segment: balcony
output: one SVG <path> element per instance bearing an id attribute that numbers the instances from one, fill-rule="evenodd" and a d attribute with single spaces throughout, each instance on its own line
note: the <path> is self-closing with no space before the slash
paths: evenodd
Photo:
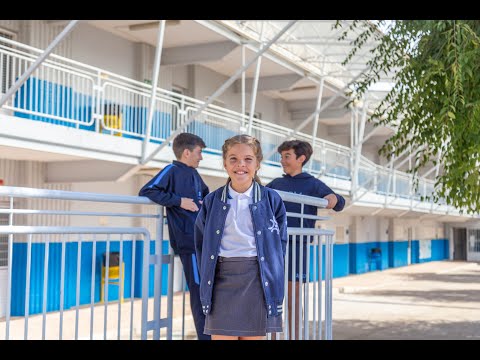
<path id="1" fill-rule="evenodd" d="M 49 152 L 53 158 L 90 159 L 120 162 L 119 177 L 133 165 L 137 165 L 142 156 L 142 143 L 146 136 L 148 111 L 150 106 L 151 86 L 110 72 L 55 55 L 50 55 L 4 106 L 0 115 L 0 132 L 5 140 L 5 146 Z M 284 140 L 294 137 L 314 143 L 314 151 L 311 161 L 305 169 L 339 192 L 352 197 L 353 205 L 406 210 L 442 214 L 459 214 L 458 210 L 451 207 L 426 202 L 419 199 L 432 193 L 434 181 L 421 178 L 419 190 L 413 194 L 411 175 L 379 166 L 361 155 L 358 175 L 353 172 L 353 149 L 300 132 L 294 134 L 292 129 L 277 125 L 272 122 L 253 118 L 252 134 L 260 140 L 266 157 L 260 175 L 267 181 L 282 174 L 279 155 L 275 150 Z M 166 141 L 173 132 L 180 128 L 201 136 L 207 145 L 200 171 L 215 176 L 224 176 L 219 158 L 224 139 L 245 131 L 249 118 L 237 112 L 211 104 L 190 122 L 186 123 L 205 102 L 160 88 L 155 98 L 147 152 L 151 151 Z M 5 74 L 0 80 L 0 89 L 8 89 L 36 59 L 41 50 L 11 40 L 1 39 L 0 44 L 0 73 Z M 166 146 L 147 165 L 151 167 L 162 167 L 172 159 L 171 151 Z"/>

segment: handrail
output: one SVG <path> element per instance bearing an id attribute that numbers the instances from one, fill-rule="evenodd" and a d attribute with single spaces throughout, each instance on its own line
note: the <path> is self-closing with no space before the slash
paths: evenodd
<path id="1" fill-rule="evenodd" d="M 123 289 L 130 287 L 128 298 L 131 315 L 134 307 L 136 290 L 141 284 L 141 338 L 146 340 L 148 331 L 153 331 L 153 339 L 160 339 L 160 328 L 167 327 L 167 339 L 172 339 L 174 268 L 174 254 L 172 248 L 165 255 L 163 232 L 163 208 L 146 197 L 2 186 L 0 190 L 0 197 L 10 197 L 10 209 L 1 209 L 0 213 L 30 215 L 61 215 L 51 221 L 42 220 L 37 227 L 35 219 L 20 219 L 17 226 L 11 219 L 8 226 L 0 226 L 0 235 L 8 235 L 8 284 L 14 284 L 18 276 L 17 268 L 22 249 L 26 249 L 26 259 L 20 258 L 25 263 L 27 280 L 24 293 L 13 291 L 15 285 L 9 285 L 7 296 L 7 309 L 11 308 L 11 303 L 17 304 L 13 316 L 25 316 L 24 338 L 28 339 L 35 325 L 28 326 L 29 319 L 33 324 L 32 316 L 42 312 L 42 339 L 47 337 L 47 298 L 49 306 L 54 302 L 47 295 L 54 284 L 49 276 L 43 276 L 57 270 L 60 275 L 60 289 L 62 299 L 58 308 L 60 312 L 60 327 L 58 331 L 61 340 L 64 336 L 63 325 L 70 322 L 69 314 L 75 311 L 75 339 L 79 338 L 80 319 L 89 316 L 84 309 L 90 309 L 90 338 L 93 339 L 93 315 L 98 302 L 93 289 L 90 293 L 90 302 L 80 295 L 81 287 L 95 289 L 100 255 L 119 251 L 119 263 L 125 263 L 118 270 L 119 279 L 129 279 L 125 285 L 119 287 L 118 300 L 106 301 L 101 299 L 109 299 L 109 275 L 102 269 L 110 269 L 109 256 L 105 256 L 105 263 L 102 267 L 100 304 L 103 302 L 104 323 L 103 327 L 104 339 L 111 338 L 107 333 L 111 326 L 107 325 L 107 314 L 112 307 L 118 319 L 117 339 L 122 339 L 121 326 Z M 307 268 L 313 271 L 312 283 L 320 296 L 313 298 L 312 305 L 320 311 L 316 325 L 318 336 L 306 325 L 304 338 L 322 339 L 320 327 L 325 326 L 325 339 L 331 339 L 331 288 L 333 257 L 333 230 L 293 228 L 287 228 L 290 245 L 301 240 L 300 236 L 310 236 L 313 249 L 307 248 L 307 256 L 312 251 L 312 264 L 307 260 Z M 137 214 L 113 212 L 66 210 L 38 210 L 14 208 L 16 198 L 86 201 L 151 205 L 158 206 L 155 216 L 140 208 Z M 69 220 L 63 222 L 63 216 L 117 216 L 155 219 L 155 230 L 143 222 L 141 227 L 78 226 L 81 222 Z M 276 190 L 283 200 L 302 204 L 302 213 L 286 215 L 326 221 L 328 217 L 303 214 L 303 205 L 311 205 L 324 208 L 328 202 L 324 199 Z M 161 317 L 162 273 L 165 266 L 168 272 L 167 291 L 167 317 Z M 6 339 L 17 337 L 16 327 L 11 320 L 11 311 L 6 312 Z M 19 306 L 19 296 L 26 300 L 43 293 L 43 303 L 41 311 L 37 300 L 30 308 L 30 301 L 25 301 L 25 307 Z M 125 236 L 143 234 L 143 249 L 136 246 L 137 237 Z M 153 291 L 154 318 L 147 316 Z M 130 339 L 133 339 L 133 314 L 130 318 Z M 43 273 L 33 266 L 36 262 L 43 263 Z M 325 322 L 322 326 L 321 305 L 324 304 Z M 321 296 L 323 277 L 325 281 L 325 297 Z M 138 265 L 142 275 L 138 278 L 134 272 Z M 74 283 L 75 301 L 71 300 L 72 287 Z M 36 205 L 40 208 L 48 206 L 42 201 Z M 18 206 L 33 205 L 19 201 Z M 56 331 L 49 326 L 48 335 Z M 61 257 L 56 257 L 57 248 L 61 253 Z M 18 250 L 13 258 L 14 245 Z M 325 263 L 325 272 L 321 264 L 323 259 Z M 321 255 L 325 246 L 325 258 Z M 57 238 L 52 238 L 47 235 L 57 235 Z M 53 206 L 61 206 L 58 201 Z M 49 222 L 53 226 L 43 226 Z M 77 252 L 72 257 L 72 250 Z M 153 265 L 154 272 L 149 271 Z M 38 287 L 43 282 L 43 288 Z"/>
<path id="2" fill-rule="evenodd" d="M 123 91 L 132 96 L 148 96 L 151 92 L 151 85 L 110 72 L 102 69 L 57 55 L 51 54 L 45 64 L 58 72 L 66 71 L 71 75 L 91 76 L 99 82 L 94 86 L 95 90 L 91 95 L 92 116 L 89 121 L 83 117 L 69 119 L 63 114 L 47 114 L 43 115 L 38 111 L 34 111 L 27 109 L 10 108 L 35 116 L 42 116 L 60 121 L 65 121 L 81 126 L 90 126 L 95 121 L 102 124 L 103 128 L 111 132 L 120 133 L 141 138 L 145 136 L 141 122 L 135 131 L 124 129 L 116 129 L 103 122 L 104 106 L 106 102 L 104 85 L 109 83 L 116 86 L 112 93 L 109 93 L 108 101 L 115 101 L 119 94 L 115 90 Z M 164 89 L 158 87 L 156 99 L 158 106 L 167 106 L 176 107 L 178 102 L 182 104 L 178 111 L 170 113 L 173 128 L 180 126 L 185 112 L 189 108 L 193 110 L 206 102 Z M 273 140 L 273 146 L 278 146 L 278 141 L 283 141 L 282 137 L 292 133 L 292 129 L 263 120 L 254 118 L 253 126 L 260 134 L 264 134 L 267 140 Z M 2 38 L 0 44 L 5 43 L 16 47 L 12 49 L 4 46 L 0 46 L 1 53 L 34 61 L 35 57 L 31 53 L 41 54 L 42 50 L 16 41 Z M 203 114 L 210 116 L 226 119 L 243 124 L 249 117 L 235 111 L 210 104 Z M 339 155 L 345 157 L 352 156 L 354 150 L 342 145 L 334 143 L 325 139 L 315 138 L 315 149 L 319 149 L 320 153 L 325 150 L 338 150 Z M 369 167 L 366 170 L 372 173 L 377 183 L 379 175 L 391 174 L 391 170 L 373 162 L 361 155 L 361 163 Z M 157 134 L 150 138 L 158 141 L 168 138 L 168 129 L 157 129 Z M 394 170 L 392 174 L 394 180 L 398 177 L 409 178 L 410 174 Z M 324 166 L 329 164 L 324 156 L 318 156 L 315 150 L 311 160 L 325 162 Z M 424 178 L 419 178 L 424 187 L 433 186 L 435 181 Z M 298 132 L 295 137 L 304 139 L 308 141 L 312 140 L 312 135 Z M 278 164 L 278 160 L 265 159 L 266 163 Z M 328 176 L 338 177 L 334 171 L 329 171 Z M 396 195 L 395 187 L 393 192 L 388 191 L 388 194 Z M 313 172 L 320 175 L 325 173 L 314 170 Z M 339 173 L 338 178 L 345 178 L 344 174 Z M 416 194 L 408 194 L 414 199 Z M 98 97 L 101 101 L 96 105 Z M 343 167 L 349 168 L 350 164 Z M 418 192 L 424 192 L 420 188 Z M 208 125 L 212 122 L 207 120 Z M 403 197 L 405 194 L 399 193 Z M 80 105 L 84 105 L 81 101 Z"/>
<path id="3" fill-rule="evenodd" d="M 78 192 L 59 190 L 54 190 L 40 189 L 21 187 L 0 186 L 0 196 L 31 198 L 43 198 L 67 200 L 77 200 L 84 201 L 105 202 L 138 204 L 153 205 L 158 205 L 145 197 L 122 195 L 115 195 L 84 192 Z"/>

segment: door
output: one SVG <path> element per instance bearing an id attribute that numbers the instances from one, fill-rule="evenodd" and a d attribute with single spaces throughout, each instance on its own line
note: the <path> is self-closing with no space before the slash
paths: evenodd
<path id="1" fill-rule="evenodd" d="M 453 260 L 457 260 L 466 261 L 467 259 L 467 254 L 466 239 L 467 235 L 466 234 L 467 232 L 465 228 L 455 228 L 453 229 L 454 247 Z"/>

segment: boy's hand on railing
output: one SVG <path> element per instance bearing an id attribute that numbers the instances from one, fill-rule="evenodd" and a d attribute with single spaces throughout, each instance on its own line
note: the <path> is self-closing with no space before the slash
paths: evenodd
<path id="1" fill-rule="evenodd" d="M 324 197 L 328 202 L 326 209 L 331 209 L 335 207 L 338 201 L 338 200 L 335 194 L 330 194 Z"/>
<path id="2" fill-rule="evenodd" d="M 194 199 L 188 198 L 181 198 L 181 202 L 180 207 L 186 210 L 194 212 L 198 211 L 199 209 L 198 207 L 193 200 Z"/>

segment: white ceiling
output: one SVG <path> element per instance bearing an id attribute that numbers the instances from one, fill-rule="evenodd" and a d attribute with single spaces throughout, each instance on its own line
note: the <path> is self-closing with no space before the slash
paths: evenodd
<path id="1" fill-rule="evenodd" d="M 323 66 L 322 70 L 334 71 L 338 73 L 343 72 L 346 78 L 341 78 L 344 83 L 358 74 L 358 70 L 348 72 L 339 65 L 351 47 L 349 38 L 341 42 L 337 40 L 340 30 L 332 30 L 335 20 L 300 20 L 288 32 L 288 36 L 284 36 L 279 43 L 282 53 L 275 52 L 276 56 L 284 59 L 288 58 L 287 50 L 295 54 L 297 61 L 291 59 L 286 61 L 301 67 L 305 66 L 305 73 L 314 66 L 319 72 L 320 64 L 311 58 L 316 56 L 327 61 Z M 193 20 L 167 20 L 163 43 L 165 49 L 171 48 L 229 41 L 225 36 Z M 89 24 L 135 42 L 141 42 L 156 46 L 159 20 L 89 20 Z M 317 101 L 319 83 L 306 76 L 294 83 L 289 89 L 262 91 L 264 95 L 289 102 L 309 100 Z M 202 65 L 226 76 L 231 77 L 242 65 L 242 46 L 238 46 L 222 58 L 218 60 L 202 62 Z M 222 28 L 235 33 L 247 41 L 254 42 L 259 40 L 262 21 L 214 21 Z M 279 75 L 293 75 L 293 71 L 264 56 L 261 62 L 260 76 L 265 77 Z M 263 21 L 266 30 L 264 40 L 273 37 L 288 21 Z M 350 113 L 340 117 L 328 118 L 327 114 L 320 114 L 321 121 L 327 125 L 348 125 L 350 121 Z M 323 93 L 324 100 L 336 94 L 330 81 L 330 88 L 324 86 Z M 255 74 L 255 62 L 245 72 L 247 78 L 253 78 Z M 343 108 L 344 99 L 340 98 L 328 109 Z M 245 47 L 245 62 L 255 56 L 253 51 Z M 367 61 L 368 55 L 360 55 L 356 61 L 360 63 Z M 290 44 L 284 43 L 293 41 L 306 42 L 306 44 Z M 381 97 L 383 93 L 375 93 L 374 95 Z M 379 130 L 378 135 L 387 135 Z M 298 62 L 299 57 L 306 60 Z M 323 54 L 329 54 L 326 58 Z"/>
<path id="2" fill-rule="evenodd" d="M 169 25 L 168 20 L 165 30 L 163 44 L 163 48 L 203 44 L 211 42 L 225 41 L 224 37 L 213 31 L 208 29 L 192 20 L 180 20 L 177 25 Z M 134 42 L 141 42 L 149 44 L 155 47 L 157 42 L 158 30 L 158 25 L 155 24 L 156 20 L 91 20 L 87 22 L 94 26 L 112 33 Z M 140 30 L 130 29 L 128 25 L 137 25 L 140 24 L 148 24 L 146 28 Z"/>

